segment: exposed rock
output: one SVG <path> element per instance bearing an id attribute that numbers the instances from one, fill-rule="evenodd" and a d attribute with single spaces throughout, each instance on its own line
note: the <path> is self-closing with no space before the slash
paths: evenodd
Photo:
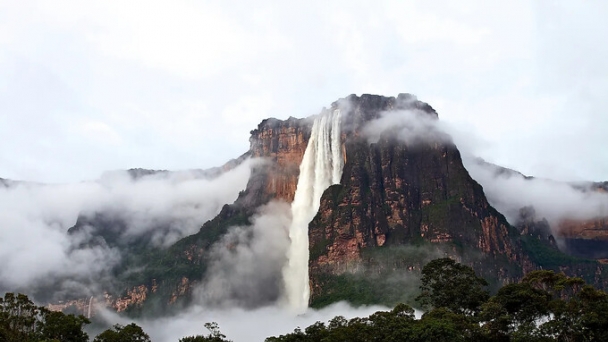
<path id="1" fill-rule="evenodd" d="M 129 289 L 126 291 L 126 295 L 116 298 L 111 295 L 107 293 L 104 295 L 105 299 L 105 303 L 107 307 L 111 307 L 117 311 L 117 312 L 121 312 L 132 306 L 141 306 L 147 298 L 149 290 L 146 285 L 140 285 Z"/>
<path id="2" fill-rule="evenodd" d="M 576 238 L 581 239 L 587 239 L 608 240 L 608 219 L 604 218 L 599 218 L 592 220 L 564 220 L 559 224 L 558 229 L 560 233 L 560 237 L 568 238 L 572 239 Z"/>
<path id="3" fill-rule="evenodd" d="M 192 287 L 190 281 L 187 277 L 182 277 L 181 281 L 178 285 L 174 292 L 173 291 L 169 300 L 169 304 L 173 304 L 177 301 L 178 297 L 183 296 L 189 293 L 190 292 Z"/>
<path id="4" fill-rule="evenodd" d="M 458 246 L 467 246 L 467 253 L 481 252 L 489 258 L 503 257 L 511 263 L 520 264 L 524 262 L 520 245 L 511 238 L 519 233 L 506 222 L 505 218 L 488 204 L 481 187 L 470 176 L 462 164 L 459 152 L 452 143 L 440 141 L 422 141 L 408 145 L 389 134 L 371 145 L 359 130 L 362 124 L 353 127 L 345 138 L 346 162 L 340 185 L 333 186 L 323 195 L 319 212 L 310 225 L 309 231 L 311 255 L 310 268 L 313 301 L 325 290 L 321 279 L 329 274 L 334 276 L 366 269 L 369 263 L 362 255 L 366 249 L 389 248 L 425 241 L 430 244 Z M 382 111 L 396 109 L 395 102 L 389 98 L 377 99 L 350 97 L 352 111 L 349 117 L 354 122 L 363 123 L 371 118 L 377 118 Z M 520 267 L 516 272 L 504 272 L 501 281 L 506 281 L 520 276 L 522 272 Z M 411 264 L 400 267 L 414 269 L 420 266 L 420 260 L 412 260 Z M 435 111 L 427 111 L 428 115 L 436 118 Z"/>
<path id="5" fill-rule="evenodd" d="M 571 254 L 580 257 L 596 259 L 608 259 L 608 220 L 605 218 L 598 218 L 594 220 L 563 220 L 558 226 L 559 236 L 563 241 L 564 249 Z"/>
<path id="6" fill-rule="evenodd" d="M 602 286 L 606 280 L 604 267 L 595 261 L 572 258 L 559 251 L 545 221 L 537 219 L 531 209 L 521 210 L 521 223 L 514 227 L 488 203 L 482 188 L 464 168 L 459 151 L 449 138 L 444 136 L 420 137 L 406 142 L 389 131 L 371 143 L 362 131 L 364 127 L 387 111 L 412 110 L 430 120 L 438 118 L 433 108 L 408 94 L 400 94 L 396 97 L 368 95 L 351 95 L 332 104 L 328 110 L 343 110 L 342 134 L 344 169 L 340 184 L 331 186 L 322 196 L 319 210 L 309 227 L 310 253 L 310 284 L 313 304 L 319 306 L 343 299 L 386 304 L 407 300 L 408 288 L 416 289 L 416 276 L 424 264 L 432 259 L 447 255 L 469 265 L 495 285 L 518 280 L 527 272 L 540 268 L 549 268 L 565 272 L 570 275 L 586 275 L 586 280 Z M 199 232 L 180 240 L 166 250 L 153 251 L 143 250 L 146 263 L 142 273 L 122 279 L 130 290 L 120 298 L 109 297 L 108 304 L 120 311 L 135 307 L 143 307 L 151 302 L 160 303 L 162 309 L 191 297 L 194 284 L 204 279 L 212 248 L 228 231 L 231 226 L 248 226 L 257 208 L 273 199 L 292 202 L 295 194 L 300 165 L 310 137 L 312 120 L 290 118 L 286 120 L 266 119 L 251 133 L 250 150 L 244 155 L 263 158 L 267 161 L 254 169 L 246 189 L 233 204 L 224 206 L 218 216 L 203 224 Z M 496 172 L 502 175 L 526 177 L 512 170 L 497 167 Z M 137 177 L 150 173 L 140 170 L 131 172 Z"/>
<path id="7" fill-rule="evenodd" d="M 88 298 L 82 298 L 74 300 L 70 300 L 63 302 L 52 304 L 47 305 L 46 308 L 51 311 L 59 311 L 78 315 L 82 315 L 88 318 L 93 317 L 96 313 L 98 304 L 96 299 L 93 296 Z"/>
<path id="8" fill-rule="evenodd" d="M 265 191 L 267 196 L 289 202 L 293 201 L 299 173 L 299 167 L 306 149 L 311 130 L 311 121 L 307 119 L 296 119 L 292 117 L 284 121 L 275 119 L 266 119 L 259 124 L 257 129 L 251 131 L 250 144 L 251 142 L 250 152 L 253 157 L 265 157 L 269 162 L 265 171 L 266 179 L 262 180 L 265 185 Z"/>

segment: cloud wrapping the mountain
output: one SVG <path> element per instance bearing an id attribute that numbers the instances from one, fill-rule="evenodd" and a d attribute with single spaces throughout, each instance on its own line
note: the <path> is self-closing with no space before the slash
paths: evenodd
<path id="1" fill-rule="evenodd" d="M 526 178 L 517 172 L 499 173 L 494 165 L 477 162 L 474 156 L 476 149 L 483 140 L 471 131 L 465 131 L 460 127 L 435 119 L 426 113 L 419 110 L 384 111 L 379 118 L 368 123 L 361 130 L 370 143 L 375 143 L 383 137 L 394 137 L 412 146 L 421 142 L 432 143 L 455 143 L 463 157 L 463 161 L 472 178 L 482 185 L 489 202 L 507 218 L 510 223 L 516 224 L 521 207 L 533 206 L 539 219 L 546 218 L 554 230 L 561 219 L 565 218 L 576 219 L 590 219 L 608 215 L 608 194 L 589 190 L 589 183 L 579 182 L 577 188 L 571 183 L 538 178 Z"/>
<path id="2" fill-rule="evenodd" d="M 376 143 L 384 136 L 392 136 L 397 138 L 408 144 L 412 145 L 422 142 L 447 142 L 451 141 L 450 137 L 438 126 L 436 118 L 421 110 L 414 110 L 407 110 L 389 111 L 383 112 L 380 118 L 368 122 L 362 129 L 362 133 L 368 138 L 368 142 L 372 143 Z"/>
<path id="3" fill-rule="evenodd" d="M 538 219 L 546 218 L 554 229 L 561 219 L 591 219 L 608 215 L 608 194 L 601 192 L 590 190 L 588 183 L 578 183 L 579 188 L 575 188 L 573 183 L 561 182 L 538 178 L 526 178 L 522 175 L 517 173 L 499 173 L 496 168 L 491 165 L 482 163 L 468 156 L 464 160 L 467 169 L 472 177 L 482 185 L 490 203 L 498 210 L 505 215 L 512 224 L 517 223 L 520 209 L 525 206 L 530 206 L 534 207 Z"/>
<path id="4" fill-rule="evenodd" d="M 224 204 L 232 203 L 247 184 L 252 166 L 260 161 L 248 159 L 235 168 L 212 179 L 205 179 L 195 172 L 163 173 L 132 179 L 126 171 L 118 171 L 105 174 L 99 181 L 59 185 L 47 185 L 27 183 L 17 183 L 7 188 L 0 187 L 0 237 L 0 258 L 3 262 L 0 272 L 0 290 L 12 291 L 52 284 L 60 279 L 71 286 L 81 281 L 94 283 L 120 261 L 120 254 L 117 248 L 101 244 L 83 248 L 79 245 L 98 229 L 89 227 L 77 234 L 69 235 L 66 231 L 75 224 L 78 216 L 102 212 L 124 219 L 126 223 L 125 229 L 120 235 L 126 239 L 152 234 L 151 243 L 164 246 L 182 237 L 196 232 L 204 222 L 214 217 Z"/>
<path id="5" fill-rule="evenodd" d="M 367 306 L 353 307 L 343 302 L 339 302 L 319 310 L 310 309 L 302 315 L 294 315 L 293 313 L 275 306 L 269 306 L 251 310 L 241 308 L 215 309 L 200 305 L 195 305 L 177 315 L 147 320 L 135 320 L 150 336 L 153 341 L 176 341 L 180 338 L 187 336 L 200 335 L 205 335 L 209 333 L 203 325 L 207 322 L 217 322 L 222 333 L 235 342 L 263 341 L 268 337 L 292 332 L 297 327 L 304 328 L 318 321 L 325 322 L 339 315 L 348 319 L 356 317 L 364 317 L 378 311 L 386 311 L 390 309 L 380 306 Z M 108 311 L 102 311 L 101 316 L 109 323 L 130 324 L 133 320 Z M 420 318 L 421 312 L 416 311 L 416 316 Z"/>
<path id="6" fill-rule="evenodd" d="M 252 219 L 252 225 L 244 227 L 239 226 L 231 227 L 228 232 L 211 250 L 211 262 L 202 286 L 197 290 L 199 299 L 207 305 L 213 306 L 250 308 L 273 304 L 279 300 L 283 290 L 282 269 L 287 259 L 287 252 L 290 242 L 288 232 L 291 221 L 291 214 L 290 205 L 284 202 L 274 201 L 259 208 L 258 213 Z"/>

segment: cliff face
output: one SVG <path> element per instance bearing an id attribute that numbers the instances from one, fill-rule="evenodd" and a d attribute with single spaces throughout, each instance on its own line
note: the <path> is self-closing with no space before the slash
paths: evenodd
<path id="1" fill-rule="evenodd" d="M 565 213 L 556 210 L 550 211 L 546 205 L 543 209 L 545 215 L 549 215 L 551 226 L 545 219 L 542 212 L 537 216 L 532 203 L 539 200 L 530 198 L 530 194 L 522 196 L 520 203 L 527 203 L 528 207 L 522 208 L 520 212 L 523 216 L 518 219 L 514 217 L 515 224 L 538 228 L 542 226 L 544 231 L 543 235 L 554 235 L 552 244 L 559 247 L 565 253 L 579 257 L 595 259 L 603 259 L 608 258 L 608 222 L 605 213 L 605 204 L 601 204 L 603 199 L 604 203 L 608 203 L 608 182 L 564 182 L 527 176 L 517 171 L 486 162 L 478 158 L 473 162 L 493 175 L 493 179 L 500 181 L 511 178 L 528 182 L 531 190 L 538 186 L 546 187 L 549 191 L 552 187 L 555 192 L 552 196 L 579 197 L 580 203 L 571 202 L 570 206 L 581 205 L 580 210 L 587 214 L 577 213 L 568 217 Z M 513 205 L 516 203 L 511 203 L 512 208 L 502 202 L 502 209 L 515 216 Z M 500 203 L 500 194 L 494 193 L 494 200 Z M 553 198 L 545 197 L 546 202 L 551 202 Z M 594 209 L 596 217 L 589 216 Z M 582 207 L 586 200 L 587 208 Z M 573 218 L 576 214 L 580 218 Z M 521 234 L 528 234 L 523 230 Z M 484 180 L 489 184 L 489 179 Z"/>
<path id="2" fill-rule="evenodd" d="M 254 157 L 261 157 L 267 160 L 265 167 L 264 175 L 257 180 L 263 183 L 263 191 L 266 197 L 292 202 L 295 194 L 299 172 L 299 167 L 306 149 L 311 130 L 311 121 L 306 119 L 296 119 L 291 117 L 287 120 L 268 119 L 263 121 L 255 130 L 251 131 L 250 144 L 250 154 Z"/>
<path id="3" fill-rule="evenodd" d="M 598 284 L 604 281 L 603 268 L 593 261 L 573 259 L 559 252 L 546 223 L 525 212 L 521 226 L 511 227 L 503 216 L 489 204 L 480 185 L 472 179 L 464 167 L 458 150 L 448 137 L 404 139 L 390 129 L 370 143 L 365 127 L 388 111 L 413 110 L 428 120 L 437 120 L 437 113 L 428 105 L 407 94 L 394 97 L 353 95 L 332 104 L 330 110 L 340 109 L 342 113 L 342 149 L 345 162 L 341 182 L 328 188 L 321 198 L 319 211 L 309 226 L 310 256 L 309 266 L 312 305 L 319 306 L 346 299 L 358 303 L 378 303 L 391 304 L 397 301 L 411 301 L 410 295 L 417 290 L 416 274 L 430 260 L 448 255 L 473 267 L 476 271 L 496 285 L 517 280 L 527 272 L 542 267 L 563 271 L 571 275 L 587 274 L 587 280 Z M 120 278 L 122 294 L 105 297 L 107 304 L 119 310 L 164 311 L 188 301 L 193 296 L 193 285 L 204 281 L 211 262 L 210 251 L 220 243 L 231 227 L 251 226 L 257 208 L 274 199 L 292 203 L 296 190 L 300 165 L 311 134 L 312 120 L 290 118 L 286 120 L 266 119 L 251 134 L 250 149 L 245 155 L 265 159 L 253 171 L 247 187 L 233 204 L 224 206 L 219 215 L 203 224 L 199 232 L 180 240 L 166 250 L 141 248 L 140 256 L 134 258 L 143 271 L 135 274 L 127 272 Z M 282 282 L 271 282 L 256 303 L 275 303 L 282 290 Z M 234 246 L 223 246 L 231 250 Z"/>
<path id="4" fill-rule="evenodd" d="M 608 219 L 602 209 L 600 209 L 597 217 L 588 219 L 563 219 L 557 225 L 556 234 L 558 239 L 562 240 L 563 249 L 570 254 L 579 257 L 597 259 L 603 262 L 607 262 L 608 256 Z M 599 183 L 576 184 L 573 187 L 584 193 L 597 193 L 605 195 L 608 191 L 608 182 L 603 182 Z"/>
<path id="5" fill-rule="evenodd" d="M 400 245 L 410 242 L 414 239 L 424 239 L 432 243 L 456 242 L 476 248 L 484 253 L 494 255 L 499 254 L 507 256 L 511 260 L 518 261 L 519 250 L 509 238 L 518 233 L 507 224 L 503 216 L 491 208 L 486 200 L 481 187 L 469 177 L 460 160 L 459 152 L 453 146 L 443 145 L 407 147 L 390 140 L 384 140 L 372 145 L 357 140 L 346 143 L 347 158 L 342 185 L 335 186 L 322 200 L 319 214 L 313 221 L 310 228 L 311 250 L 324 241 L 333 241 L 325 247 L 324 254 L 312 262 L 311 267 L 335 265 L 340 258 L 357 259 L 361 248 Z"/>
<path id="6" fill-rule="evenodd" d="M 580 257 L 598 259 L 603 262 L 607 262 L 608 256 L 608 222 L 606 218 L 598 218 L 594 220 L 565 220 L 560 223 L 558 229 L 559 233 L 558 237 L 563 241 L 564 248 L 568 253 Z"/>
<path id="7" fill-rule="evenodd" d="M 575 238 L 584 239 L 591 239 L 604 240 L 608 241 L 608 220 L 605 218 L 599 218 L 594 220 L 564 220 L 560 223 L 558 228 L 561 237 L 573 239 Z"/>
<path id="8" fill-rule="evenodd" d="M 337 277 L 346 276 L 361 275 L 369 278 L 370 273 L 379 274 L 419 269 L 430 258 L 449 254 L 472 265 L 479 271 L 496 278 L 498 282 L 510 281 L 519 277 L 530 264 L 516 238 L 520 233 L 509 225 L 503 216 L 488 204 L 481 186 L 471 178 L 463 165 L 457 148 L 448 140 L 415 141 L 407 143 L 387 133 L 371 145 L 360 129 L 370 119 L 377 118 L 379 112 L 403 109 L 385 98 L 350 97 L 352 111 L 348 120 L 361 124 L 353 126 L 344 139 L 346 158 L 341 184 L 333 186 L 323 195 L 319 211 L 309 227 L 312 303 L 324 302 L 335 286 Z M 401 256 L 397 251 L 404 246 L 415 246 L 427 255 L 423 257 Z M 436 118 L 436 114 L 429 106 L 424 111 L 429 117 Z M 381 257 L 385 261 L 377 263 Z"/>

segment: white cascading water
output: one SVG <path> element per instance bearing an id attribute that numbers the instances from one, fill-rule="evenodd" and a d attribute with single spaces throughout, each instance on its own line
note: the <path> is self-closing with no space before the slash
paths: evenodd
<path id="1" fill-rule="evenodd" d="M 93 298 L 95 297 L 91 296 L 89 301 L 87 317 L 88 318 L 90 319 L 91 317 L 91 313 Z"/>
<path id="2" fill-rule="evenodd" d="M 341 140 L 340 123 L 341 117 L 340 110 L 336 110 L 331 113 L 325 113 L 314 119 L 311 135 L 300 166 L 300 172 L 293 202 L 291 206 L 292 216 L 292 221 L 289 231 L 291 243 L 287 256 L 289 261 L 283 270 L 287 301 L 290 308 L 298 312 L 304 312 L 308 306 L 310 292 L 308 268 L 309 254 L 308 225 L 318 211 L 322 194 L 330 185 L 339 183 L 342 175 L 343 161 L 341 150 Z"/>

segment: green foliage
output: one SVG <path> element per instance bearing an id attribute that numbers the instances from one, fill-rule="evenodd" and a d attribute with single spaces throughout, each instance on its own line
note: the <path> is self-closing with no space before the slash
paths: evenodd
<path id="1" fill-rule="evenodd" d="M 325 291 L 313 298 L 310 306 L 314 308 L 320 308 L 341 301 L 347 301 L 355 306 L 362 305 L 379 304 L 389 306 L 402 302 L 413 303 L 418 282 L 416 278 L 411 278 L 406 275 L 393 274 L 392 277 L 384 273 L 373 275 L 355 273 L 351 274 L 334 275 L 326 274 L 320 275 L 319 280 L 324 288 L 331 290 Z"/>
<path id="2" fill-rule="evenodd" d="M 52 312 L 43 307 L 36 306 L 26 295 L 22 294 L 6 293 L 4 298 L 0 298 L 0 341 L 13 341 L 17 342 L 42 341 L 83 342 L 88 341 L 88 335 L 83 330 L 84 325 L 89 324 L 89 320 L 82 316 L 68 315 L 61 312 Z"/>
<path id="3" fill-rule="evenodd" d="M 454 196 L 430 205 L 423 208 L 423 212 L 427 215 L 429 223 L 435 227 L 449 227 L 450 219 L 450 212 L 451 208 L 455 206 L 460 205 L 459 196 Z"/>
<path id="4" fill-rule="evenodd" d="M 460 264 L 449 258 L 444 258 L 431 261 L 423 268 L 420 288 L 422 292 L 416 299 L 425 307 L 444 308 L 456 313 L 477 313 L 480 309 L 481 304 L 485 302 L 489 297 L 489 293 L 485 288 L 488 284 L 484 278 L 477 277 L 473 269 L 467 266 Z"/>
<path id="5" fill-rule="evenodd" d="M 314 280 L 322 289 L 321 293 L 316 293 L 312 298 L 311 307 L 318 308 L 326 306 L 339 301 L 347 301 L 354 305 L 379 304 L 387 306 L 393 306 L 399 303 L 415 304 L 415 298 L 418 294 L 420 282 L 420 270 L 425 263 L 443 254 L 443 246 L 439 246 L 422 239 L 415 244 L 395 246 L 369 247 L 361 250 L 361 258 L 365 267 L 361 269 L 358 264 L 353 264 L 351 272 L 338 275 L 320 272 L 314 275 Z"/>
<path id="6" fill-rule="evenodd" d="M 537 238 L 530 236 L 521 236 L 522 245 L 532 260 L 534 262 L 546 268 L 557 268 L 565 266 L 569 266 L 588 263 L 589 264 L 596 264 L 594 260 L 583 259 L 568 255 L 549 245 Z"/>
<path id="7" fill-rule="evenodd" d="M 317 322 L 303 330 L 296 328 L 293 333 L 274 337 L 270 337 L 265 340 L 267 342 L 293 342 L 322 341 L 326 342 L 349 341 L 355 342 L 378 341 L 405 341 L 411 334 L 411 330 L 408 326 L 413 322 L 415 322 L 413 309 L 406 305 L 402 304 L 395 307 L 392 311 L 386 312 L 377 312 L 365 318 L 355 318 L 347 321 L 343 316 L 338 316 L 329 321 L 327 325 L 321 322 Z"/>
<path id="8" fill-rule="evenodd" d="M 157 280 L 158 290 L 153 293 L 149 293 L 148 297 L 142 305 L 129 307 L 126 312 L 131 317 L 152 316 L 156 314 L 169 312 L 180 306 L 176 305 L 171 306 L 167 305 L 168 299 L 174 290 L 174 284 L 179 284 L 183 277 L 193 280 L 201 280 L 207 271 L 208 253 L 197 254 L 198 249 L 207 250 L 224 236 L 230 227 L 251 225 L 250 218 L 252 213 L 244 208 L 239 207 L 225 206 L 219 215 L 202 226 L 198 233 L 183 238 L 167 249 L 152 247 L 139 249 L 130 254 L 116 275 L 119 283 L 124 284 L 124 288 L 145 284 L 151 288 L 153 280 Z M 186 296 L 178 298 L 179 304 L 186 304 L 191 299 Z M 138 269 L 138 272 L 130 272 L 126 270 Z M 190 257 L 186 255 L 185 251 L 191 251 Z"/>
<path id="9" fill-rule="evenodd" d="M 96 336 L 93 342 L 149 342 L 151 341 L 149 337 L 143 330 L 143 329 L 134 323 L 124 326 L 118 324 L 114 325 L 111 329 L 108 329 Z"/>
<path id="10" fill-rule="evenodd" d="M 325 254 L 327 250 L 327 248 L 330 244 L 331 241 L 324 236 L 326 235 L 322 235 L 322 239 L 312 246 L 311 245 L 310 252 L 310 260 L 314 260 L 321 256 Z"/>
<path id="11" fill-rule="evenodd" d="M 266 342 L 406 341 L 410 342 L 435 341 L 518 341 L 525 342 L 574 341 L 608 341 L 608 294 L 585 284 L 583 279 L 568 277 L 563 274 L 544 270 L 529 272 L 520 283 L 504 285 L 493 297 L 489 297 L 484 289 L 486 282 L 475 275 L 471 268 L 459 264 L 450 259 L 445 258 L 432 261 L 423 268 L 422 291 L 421 300 L 433 308 L 416 320 L 412 308 L 404 304 L 397 305 L 391 312 L 377 312 L 367 317 L 348 320 L 338 315 L 327 323 L 318 322 L 304 329 L 296 328 L 293 333 L 267 338 Z"/>
<path id="12" fill-rule="evenodd" d="M 207 336 L 199 335 L 195 336 L 191 336 L 185 337 L 180 339 L 179 342 L 231 342 L 231 340 L 226 339 L 226 336 L 220 332 L 219 325 L 215 322 L 211 322 L 204 325 L 210 332 Z"/>
<path id="13" fill-rule="evenodd" d="M 45 323 L 42 327 L 42 334 L 44 338 L 66 342 L 73 342 L 88 341 L 88 334 L 82 330 L 86 324 L 90 324 L 90 321 L 82 315 L 77 316 L 73 315 L 67 315 L 61 312 L 57 312 L 45 311 L 44 316 Z"/>

